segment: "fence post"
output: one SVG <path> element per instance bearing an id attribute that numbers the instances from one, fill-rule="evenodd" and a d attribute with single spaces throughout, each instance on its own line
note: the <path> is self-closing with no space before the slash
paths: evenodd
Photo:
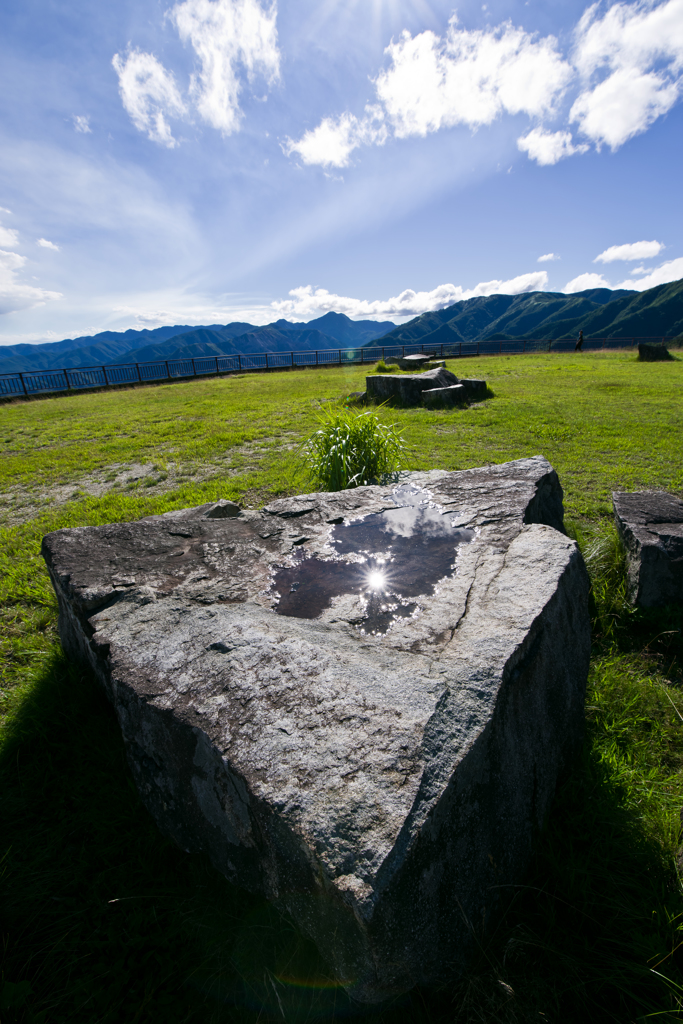
<path id="1" fill-rule="evenodd" d="M 241 354 L 238 353 L 238 368 L 241 372 Z"/>
<path id="2" fill-rule="evenodd" d="M 525 339 L 523 339 L 523 353 L 525 353 Z"/>
<path id="3" fill-rule="evenodd" d="M 499 356 L 502 352 L 502 338 L 499 342 Z"/>
<path id="4" fill-rule="evenodd" d="M 136 361 L 135 366 L 138 378 L 138 381 L 141 383 L 142 379 L 140 374 L 139 365 Z"/>
<path id="5" fill-rule="evenodd" d="M 477 343 L 477 356 L 479 356 L 479 340 Z"/>
<path id="6" fill-rule="evenodd" d="M 463 342 L 459 343 L 459 357 L 461 357 L 462 353 L 462 343 Z"/>
<path id="7" fill-rule="evenodd" d="M 342 350 L 339 350 L 339 364 L 341 367 L 342 363 Z"/>
<path id="8" fill-rule="evenodd" d="M 21 371 L 19 374 L 23 389 L 25 395 L 28 396 L 28 393 L 24 379 L 23 373 Z"/>
<path id="9" fill-rule="evenodd" d="M 268 354 L 266 351 L 265 355 L 266 365 L 266 369 L 269 369 Z"/>
<path id="10" fill-rule="evenodd" d="M 315 353 L 316 361 L 316 366 L 318 366 L 318 353 L 317 349 Z"/>
<path id="11" fill-rule="evenodd" d="M 167 372 L 167 379 L 171 380 L 170 379 L 170 370 L 168 361 L 166 359 L 165 363 Z M 193 371 L 194 369 L 194 360 L 192 360 L 193 364 Z"/>
<path id="12" fill-rule="evenodd" d="M 364 350 L 365 349 L 361 348 L 361 363 L 363 366 L 364 362 Z"/>
<path id="13" fill-rule="evenodd" d="M 291 366 L 294 367 L 294 353 L 293 351 L 289 354 L 291 354 Z M 317 352 L 316 355 L 317 357 Z"/>

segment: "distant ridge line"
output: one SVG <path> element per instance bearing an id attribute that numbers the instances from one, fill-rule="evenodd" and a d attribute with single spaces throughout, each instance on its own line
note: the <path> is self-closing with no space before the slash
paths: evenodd
<path id="1" fill-rule="evenodd" d="M 491 355 L 519 355 L 537 352 L 566 352 L 574 350 L 575 340 L 523 339 L 497 339 L 477 342 L 459 342 L 438 345 L 420 344 L 372 346 L 297 352 L 241 353 L 222 356 L 203 356 L 178 359 L 161 359 L 137 363 L 107 364 L 90 367 L 71 367 L 48 370 L 26 370 L 0 374 L 0 400 L 26 398 L 58 392 L 73 392 L 168 382 L 257 371 L 277 371 L 315 367 L 373 364 L 387 357 L 421 353 L 444 359 Z M 667 343 L 677 340 L 674 336 L 648 336 L 627 338 L 584 338 L 583 351 L 631 349 L 643 341 Z"/>

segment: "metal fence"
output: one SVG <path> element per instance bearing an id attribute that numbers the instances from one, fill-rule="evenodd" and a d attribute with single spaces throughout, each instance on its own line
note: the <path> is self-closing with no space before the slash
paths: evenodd
<path id="1" fill-rule="evenodd" d="M 309 367 L 372 364 L 382 359 L 419 353 L 432 355 L 439 359 L 502 354 L 519 354 L 542 351 L 565 352 L 574 350 L 575 340 L 555 341 L 537 339 L 533 340 L 502 340 L 466 343 L 455 342 L 436 345 L 422 344 L 297 352 L 240 354 L 151 361 L 147 362 L 46 370 L 37 370 L 0 374 L 0 397 L 24 397 L 52 392 L 71 391 L 183 379 L 213 375 Z M 649 338 L 588 338 L 583 341 L 583 351 L 632 348 L 643 341 L 668 343 L 674 339 L 663 337 Z"/>

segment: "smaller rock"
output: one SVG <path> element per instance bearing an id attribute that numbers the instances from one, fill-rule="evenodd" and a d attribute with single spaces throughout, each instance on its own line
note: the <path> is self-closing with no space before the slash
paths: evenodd
<path id="1" fill-rule="evenodd" d="M 445 405 L 449 406 L 467 403 L 468 395 L 462 383 L 445 387 L 427 390 L 422 392 L 422 401 L 425 405 L 432 406 Z"/>
<path id="2" fill-rule="evenodd" d="M 669 361 L 674 358 L 663 343 L 654 343 L 642 342 L 638 344 L 639 361 Z"/>
<path id="3" fill-rule="evenodd" d="M 346 400 L 355 404 L 361 404 L 365 402 L 367 396 L 365 391 L 361 392 L 359 391 L 348 393 Z"/>
<path id="4" fill-rule="evenodd" d="M 617 492 L 613 494 L 613 504 L 616 526 L 627 553 L 629 596 L 632 603 L 647 608 L 683 601 L 683 500 L 660 490 L 631 493 Z"/>
<path id="5" fill-rule="evenodd" d="M 144 517 L 140 522 L 153 522 L 164 519 L 180 520 L 197 519 L 218 519 L 233 518 L 240 515 L 241 509 L 237 503 L 224 499 L 218 499 L 217 501 L 186 509 L 172 511 L 158 515 Z"/>
<path id="6" fill-rule="evenodd" d="M 487 381 L 480 379 L 460 379 L 460 382 L 466 390 L 469 400 L 478 400 L 485 399 L 487 395 Z"/>

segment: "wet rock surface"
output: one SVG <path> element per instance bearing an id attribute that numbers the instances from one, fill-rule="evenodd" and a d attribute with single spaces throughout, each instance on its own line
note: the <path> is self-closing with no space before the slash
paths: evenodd
<path id="1" fill-rule="evenodd" d="M 43 551 L 60 603 L 60 631 L 65 652 L 92 665 L 117 711 L 131 769 L 143 800 L 163 831 L 185 849 L 203 849 L 231 880 L 272 900 L 317 942 L 337 976 L 357 999 L 374 1003 L 419 983 L 436 984 L 462 969 L 473 951 L 473 932 L 494 915 L 500 887 L 520 879 L 559 777 L 580 746 L 589 649 L 586 570 L 575 544 L 562 534 L 562 493 L 556 474 L 542 457 L 475 470 L 405 474 L 398 485 L 281 499 L 260 510 L 213 519 L 205 507 L 133 523 L 58 531 L 44 538 Z"/>
<path id="2" fill-rule="evenodd" d="M 683 602 L 683 501 L 673 495 L 660 491 L 616 492 L 612 495 L 616 527 L 627 551 L 629 595 L 632 603 L 648 608 L 664 605 L 673 602 Z"/>

